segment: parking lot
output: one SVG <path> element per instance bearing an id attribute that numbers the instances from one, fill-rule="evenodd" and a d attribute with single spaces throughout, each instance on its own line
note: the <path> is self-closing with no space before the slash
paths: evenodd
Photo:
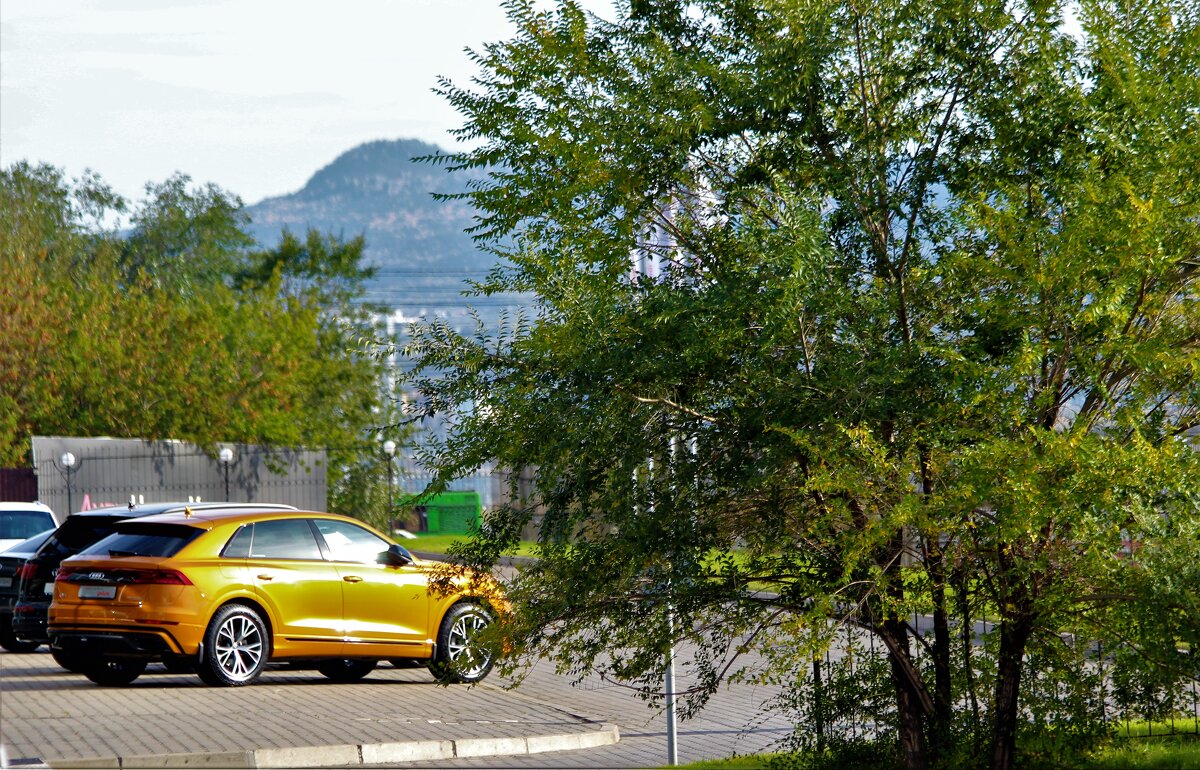
<path id="1" fill-rule="evenodd" d="M 209 688 L 193 675 L 170 674 L 156 666 L 127 688 L 103 688 L 59 668 L 45 651 L 21 656 L 0 652 L 0 742 L 9 767 L 73 762 L 96 767 L 167 765 L 221 767 L 222 758 L 257 750 L 281 750 L 269 756 L 260 752 L 257 766 L 353 765 L 372 760 L 361 751 L 348 759 L 316 748 L 379 746 L 418 741 L 458 741 L 458 757 L 420 762 L 421 766 L 496 767 L 640 767 L 666 764 L 665 719 L 624 689 L 589 680 L 576 687 L 544 666 L 537 666 L 517 689 L 505 689 L 498 675 L 477 686 L 438 686 L 424 669 L 396 669 L 384 664 L 359 684 L 336 684 L 314 671 L 272 668 L 253 687 Z M 722 691 L 699 717 L 679 725 L 680 762 L 763 751 L 788 731 L 786 720 L 758 713 L 771 690 L 741 686 Z M 581 750 L 528 754 L 512 747 L 535 745 L 512 740 L 580 735 L 598 746 Z M 472 739 L 496 739 L 473 744 L 479 756 L 468 758 L 464 749 Z M 620 743 L 610 745 L 613 725 L 619 729 Z"/>

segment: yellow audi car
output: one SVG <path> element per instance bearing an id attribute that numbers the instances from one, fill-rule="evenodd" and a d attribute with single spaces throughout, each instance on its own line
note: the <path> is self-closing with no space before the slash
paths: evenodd
<path id="1" fill-rule="evenodd" d="M 363 522 L 336 514 L 296 511 L 199 508 L 127 520 L 118 524 L 115 532 L 62 563 L 55 579 L 48 628 L 52 647 L 90 660 L 84 672 L 95 683 L 111 686 L 129 684 L 154 660 L 175 671 L 193 670 L 209 685 L 238 686 L 255 682 L 270 660 L 314 665 L 323 675 L 338 681 L 355 681 L 369 674 L 381 660 L 400 666 L 427 666 L 440 681 L 477 682 L 492 669 L 492 656 L 473 639 L 507 605 L 498 584 L 488 576 L 461 576 L 436 590 L 430 585 L 433 563 L 423 561 Z"/>

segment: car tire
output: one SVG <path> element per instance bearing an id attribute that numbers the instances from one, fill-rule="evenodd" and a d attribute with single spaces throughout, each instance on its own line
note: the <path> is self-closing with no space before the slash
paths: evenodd
<path id="1" fill-rule="evenodd" d="M 122 658 L 100 658 L 87 668 L 84 675 L 91 681 L 102 686 L 122 686 L 130 684 L 135 680 L 145 671 L 147 664 L 145 660 Z"/>
<path id="2" fill-rule="evenodd" d="M 7 620 L 0 620 L 0 647 L 12 653 L 22 654 L 34 652 L 41 644 L 40 642 L 31 642 L 18 640 L 11 626 L 11 622 Z"/>
<path id="3" fill-rule="evenodd" d="M 60 666 L 66 670 L 73 673 L 86 673 L 88 669 L 88 658 L 77 652 L 51 648 L 51 655 L 54 661 Z"/>
<path id="4" fill-rule="evenodd" d="M 428 669 L 438 681 L 444 683 L 472 683 L 480 681 L 488 675 L 494 663 L 492 654 L 472 643 L 473 636 L 492 622 L 492 616 L 482 605 L 472 602 L 463 602 L 453 606 L 445 615 L 439 629 L 435 655 Z"/>
<path id="5" fill-rule="evenodd" d="M 243 686 L 254 682 L 262 672 L 269 656 L 269 638 L 266 625 L 259 615 L 252 608 L 238 604 L 228 604 L 219 609 L 210 622 L 204 638 L 204 658 L 198 666 L 197 673 L 205 683 L 215 686 Z"/>
<path id="6" fill-rule="evenodd" d="M 319 662 L 316 668 L 323 675 L 336 682 L 345 683 L 359 681 L 376 668 L 378 662 L 374 660 L 348 659 L 332 659 Z"/>

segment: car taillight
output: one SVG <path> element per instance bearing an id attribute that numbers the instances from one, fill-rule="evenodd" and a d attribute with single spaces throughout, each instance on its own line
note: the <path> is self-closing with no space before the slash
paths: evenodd
<path id="1" fill-rule="evenodd" d="M 27 561 L 16 571 L 16 577 L 19 579 L 24 580 L 33 578 L 37 570 L 37 565 L 32 561 Z"/>
<path id="2" fill-rule="evenodd" d="M 155 570 L 138 570 L 132 582 L 138 583 L 172 585 L 192 585 L 192 581 L 183 573 L 175 570 L 163 569 Z"/>
<path id="3" fill-rule="evenodd" d="M 148 584 L 171 585 L 194 585 L 183 572 L 167 569 L 136 569 L 102 570 L 85 567 L 60 567 L 57 579 L 77 583 L 93 583 L 131 585 Z"/>

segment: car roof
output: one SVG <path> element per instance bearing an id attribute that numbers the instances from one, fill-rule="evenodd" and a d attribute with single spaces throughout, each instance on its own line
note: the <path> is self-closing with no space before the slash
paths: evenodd
<path id="1" fill-rule="evenodd" d="M 321 518 L 347 521 L 361 525 L 365 523 L 353 518 L 334 513 L 299 510 L 291 507 L 277 506 L 272 507 L 262 506 L 243 505 L 239 507 L 205 508 L 192 507 L 139 518 L 138 523 L 187 525 L 205 529 L 210 529 L 220 524 L 230 522 L 246 523 L 283 518 Z"/>
<path id="2" fill-rule="evenodd" d="M 40 502 L 0 502 L 0 511 L 31 511 L 48 512 L 53 514 L 53 511 L 46 505 Z"/>
<path id="3" fill-rule="evenodd" d="M 75 513 L 71 517 L 88 516 L 97 516 L 127 518 L 160 515 L 176 511 L 181 513 L 185 510 L 197 511 L 210 510 L 236 510 L 240 511 L 255 510 L 288 511 L 296 510 L 293 506 L 278 504 L 207 502 L 165 502 L 163 503 L 149 503 L 127 506 L 114 506 Z"/>

